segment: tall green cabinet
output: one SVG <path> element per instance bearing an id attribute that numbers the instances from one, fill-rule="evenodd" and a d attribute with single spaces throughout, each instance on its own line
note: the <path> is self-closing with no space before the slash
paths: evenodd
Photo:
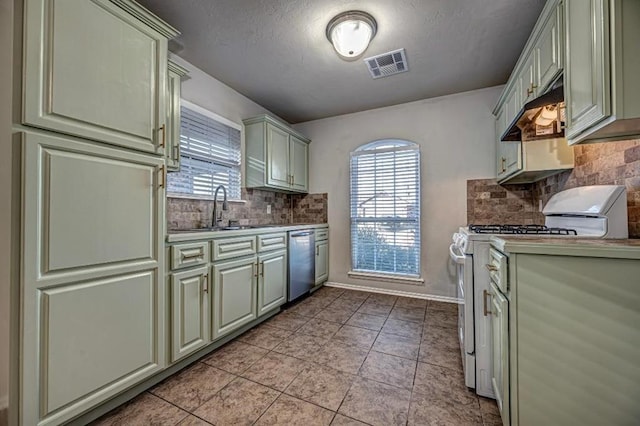
<path id="1" fill-rule="evenodd" d="M 167 41 L 179 33 L 132 1 L 24 0 L 23 86 L 22 117 L 16 129 L 22 140 L 22 216 L 20 270 L 19 350 L 12 358 L 12 388 L 20 425 L 55 425 L 65 423 L 165 368 L 165 284 L 164 280 L 165 166 L 165 134 L 167 99 Z"/>

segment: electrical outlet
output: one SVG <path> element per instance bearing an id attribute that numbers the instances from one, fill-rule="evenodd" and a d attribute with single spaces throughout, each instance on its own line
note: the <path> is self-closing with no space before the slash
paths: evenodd
<path id="1" fill-rule="evenodd" d="M 267 204 L 266 211 L 267 214 L 271 214 L 271 205 L 269 204 Z"/>

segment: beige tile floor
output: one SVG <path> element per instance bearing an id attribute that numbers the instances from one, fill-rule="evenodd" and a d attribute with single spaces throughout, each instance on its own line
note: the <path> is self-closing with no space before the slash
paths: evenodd
<path id="1" fill-rule="evenodd" d="M 494 400 L 478 397 L 465 387 L 456 332 L 456 305 L 325 287 L 306 299 L 246 333 L 134 399 L 97 420 L 96 425 L 342 425 L 502 425 Z"/>

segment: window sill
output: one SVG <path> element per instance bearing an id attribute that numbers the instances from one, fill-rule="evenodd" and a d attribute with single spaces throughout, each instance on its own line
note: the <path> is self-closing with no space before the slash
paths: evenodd
<path id="1" fill-rule="evenodd" d="M 379 281 L 399 283 L 413 284 L 415 285 L 424 283 L 424 279 L 417 277 L 413 277 L 393 275 L 379 274 L 369 272 L 349 271 L 348 276 L 353 278 L 360 279 L 366 279 L 375 281 Z"/>

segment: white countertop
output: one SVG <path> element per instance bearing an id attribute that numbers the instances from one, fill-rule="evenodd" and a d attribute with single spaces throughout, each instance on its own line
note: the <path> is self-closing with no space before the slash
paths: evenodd
<path id="1" fill-rule="evenodd" d="M 491 236 L 491 244 L 498 249 L 506 253 L 544 254 L 549 255 L 574 256 L 637 259 L 640 260 L 640 239 L 609 239 L 575 238 L 571 237 L 567 238 L 532 236 L 509 236 Z"/>
<path id="2" fill-rule="evenodd" d="M 196 230 L 192 231 L 170 231 L 166 237 L 166 242 L 170 243 L 177 242 L 204 240 L 219 238 L 247 235 L 254 235 L 279 232 L 285 232 L 306 229 L 328 228 L 328 223 L 322 223 L 320 224 L 294 224 L 257 226 L 252 228 L 233 230 L 220 230 L 216 231 L 204 230 L 200 231 Z"/>

